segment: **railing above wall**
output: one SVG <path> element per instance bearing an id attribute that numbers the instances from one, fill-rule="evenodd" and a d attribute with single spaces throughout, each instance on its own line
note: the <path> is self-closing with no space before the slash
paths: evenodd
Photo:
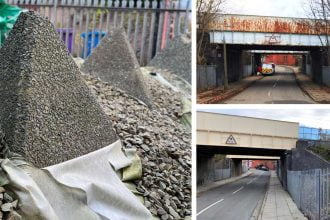
<path id="1" fill-rule="evenodd" d="M 125 30 L 133 48 L 141 65 L 146 65 L 152 58 L 155 54 L 165 48 L 168 44 L 170 40 L 182 34 L 190 33 L 190 28 L 191 0 L 171 0 L 159 1 L 123 0 L 121 1 L 107 0 L 26 0 L 7 0 L 9 4 L 36 11 L 43 16 L 49 19 L 55 26 L 58 31 L 60 36 L 72 55 L 76 57 L 86 58 L 98 44 L 104 36 L 108 34 L 112 27 L 123 27 Z"/>

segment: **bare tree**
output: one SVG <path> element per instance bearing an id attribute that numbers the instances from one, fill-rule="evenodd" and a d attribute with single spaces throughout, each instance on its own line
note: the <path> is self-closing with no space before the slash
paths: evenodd
<path id="1" fill-rule="evenodd" d="M 312 31 L 316 34 L 317 34 L 320 40 L 321 44 L 323 48 L 323 52 L 325 53 L 328 66 L 330 63 L 330 42 L 328 32 L 329 34 L 330 28 L 330 0 L 310 0 L 309 5 L 309 17 L 313 19 L 312 23 L 310 24 L 311 30 Z"/>
<path id="2" fill-rule="evenodd" d="M 198 27 L 197 34 L 197 63 L 200 64 L 204 64 L 205 62 L 205 48 L 206 44 L 203 42 L 206 34 L 208 32 L 210 23 L 215 20 L 216 20 L 219 15 L 221 14 L 225 0 L 197 0 L 197 21 Z"/>

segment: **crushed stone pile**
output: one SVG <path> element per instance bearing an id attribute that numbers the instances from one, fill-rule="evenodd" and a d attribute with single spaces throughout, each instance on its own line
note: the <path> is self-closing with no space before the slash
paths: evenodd
<path id="1" fill-rule="evenodd" d="M 111 122 L 85 83 L 78 68 L 65 47 L 52 24 L 40 16 L 31 11 L 21 14 L 0 51 L 0 126 L 5 136 L 5 140 L 10 151 L 21 155 L 29 162 L 38 167 L 44 167 L 59 163 L 88 153 L 113 143 L 117 138 Z"/>
<path id="2" fill-rule="evenodd" d="M 14 197 L 17 197 L 11 192 L 13 191 L 8 190 L 3 186 L 8 183 L 2 178 L 4 177 L 0 177 L 1 180 L 0 183 L 4 185 L 0 185 L 0 219 L 8 220 L 12 220 L 21 219 L 19 213 L 18 215 L 17 210 L 19 209 L 18 200 Z M 7 148 L 7 144 L 4 139 L 4 134 L 1 130 L 1 127 L 0 130 L 0 149 L 5 149 Z M 3 153 L 5 152 L 1 152 L 0 157 L 1 158 L 3 158 Z M 3 159 L 0 159 L 1 163 Z"/>
<path id="3" fill-rule="evenodd" d="M 115 28 L 110 33 L 108 37 L 102 39 L 100 44 L 87 59 L 82 66 L 81 71 L 88 74 L 99 77 L 103 81 L 109 82 L 111 85 L 124 91 L 128 94 L 142 101 L 148 105 L 151 105 L 149 92 L 142 78 L 142 73 L 134 52 L 126 35 L 124 29 L 120 28 Z"/>
<path id="4" fill-rule="evenodd" d="M 147 66 L 150 67 L 156 71 L 161 71 L 162 70 L 178 76 L 186 81 L 191 84 L 191 41 L 187 36 L 181 35 L 168 42 L 168 46 L 162 51 L 156 54 L 156 56 L 149 62 Z"/>
<path id="5" fill-rule="evenodd" d="M 165 88 L 155 80 L 148 78 L 148 84 L 152 86 L 154 90 L 158 89 L 158 93 L 152 94 L 157 97 L 153 100 L 155 106 L 151 109 L 132 98 L 123 91 L 111 86 L 110 83 L 101 81 L 96 78 L 89 75 L 84 75 L 85 80 L 93 92 L 97 97 L 105 112 L 109 115 L 119 137 L 123 142 L 126 148 L 136 148 L 139 155 L 142 160 L 143 170 L 143 175 L 141 180 L 136 181 L 137 189 L 146 199 L 145 206 L 155 215 L 163 219 L 179 219 L 191 215 L 191 135 L 181 123 L 177 117 L 172 111 L 180 113 L 179 107 L 179 98 L 175 98 L 172 92 L 168 92 L 169 88 Z"/>

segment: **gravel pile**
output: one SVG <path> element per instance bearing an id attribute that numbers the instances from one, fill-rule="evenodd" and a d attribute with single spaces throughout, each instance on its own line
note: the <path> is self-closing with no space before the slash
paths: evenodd
<path id="1" fill-rule="evenodd" d="M 18 201 L 19 200 L 15 199 L 15 195 L 10 191 L 6 190 L 5 187 L 0 186 L 0 220 L 4 219 L 5 220 L 16 220 L 21 219 L 19 214 L 16 212 L 19 208 L 18 207 Z M 8 146 L 4 138 L 4 134 L 1 129 L 1 126 L 0 129 L 0 158 L 4 158 L 6 154 L 7 157 L 8 155 Z M 6 181 L 4 177 L 1 177 L 1 183 L 6 185 Z M 10 156 L 14 156 L 16 155 L 12 155 Z M 2 159 L 0 159 L 0 163 Z"/>
<path id="2" fill-rule="evenodd" d="M 174 39 L 168 42 L 168 46 L 164 50 L 160 52 L 148 63 L 148 67 L 152 67 L 156 70 L 163 70 L 170 73 L 175 74 L 191 84 L 191 40 L 184 36 L 179 36 Z"/>
<path id="3" fill-rule="evenodd" d="M 51 23 L 33 12 L 22 13 L 0 50 L 0 124 L 10 151 L 20 154 L 29 162 L 38 167 L 45 167 L 84 155 L 114 142 L 117 138 L 110 121 L 84 82 L 80 72 Z"/>
<path id="4" fill-rule="evenodd" d="M 18 200 L 14 200 L 13 197 L 6 192 L 5 188 L 1 187 L 0 188 L 0 211 L 0 219 L 12 220 L 21 219 L 20 216 L 15 210 L 17 210 L 18 206 Z"/>
<path id="5" fill-rule="evenodd" d="M 134 50 L 132 48 L 123 28 L 116 28 L 111 31 L 108 37 L 104 38 L 100 44 L 87 59 L 82 66 L 81 71 L 99 78 L 103 81 L 109 82 L 111 85 L 124 91 L 128 94 L 139 99 L 150 106 L 150 96 L 142 77 L 139 64 L 136 58 Z"/>
<path id="6" fill-rule="evenodd" d="M 180 122 L 176 114 L 180 114 L 178 97 L 173 96 L 173 92 L 159 84 L 156 80 L 150 79 L 148 83 L 153 92 L 154 101 L 153 102 L 155 107 L 151 109 L 139 102 L 122 91 L 114 88 L 108 83 L 100 81 L 89 75 L 85 75 L 85 79 L 88 85 L 97 97 L 100 104 L 111 119 L 117 134 L 124 144 L 126 148 L 136 148 L 138 153 L 142 160 L 143 170 L 143 175 L 142 179 L 136 182 L 137 190 L 143 194 L 146 199 L 145 205 L 154 215 L 158 216 L 162 219 L 176 219 L 183 218 L 191 215 L 191 135 Z"/>

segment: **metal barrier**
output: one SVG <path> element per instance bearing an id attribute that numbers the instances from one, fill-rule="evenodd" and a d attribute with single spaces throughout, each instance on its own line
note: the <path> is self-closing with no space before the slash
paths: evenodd
<path id="1" fill-rule="evenodd" d="M 314 169 L 316 170 L 298 171 L 288 171 L 287 176 L 287 188 L 293 199 L 298 207 L 309 219 L 316 220 L 321 220 L 330 219 L 330 169 Z"/>
<path id="2" fill-rule="evenodd" d="M 330 140 L 330 130 L 328 129 L 314 128 L 310 127 L 300 126 L 299 129 L 299 139 L 306 140 L 321 140 L 326 141 Z"/>
<path id="3" fill-rule="evenodd" d="M 97 45 L 101 38 L 107 34 L 112 27 L 122 27 L 124 28 L 141 65 L 146 65 L 156 53 L 165 48 L 169 40 L 183 33 L 188 33 L 190 29 L 188 24 L 191 12 L 190 8 L 191 0 L 186 0 L 184 6 L 182 0 L 168 0 L 162 1 L 152 0 L 150 1 L 132 0 L 51 0 L 7 0 L 9 4 L 17 5 L 20 7 L 36 11 L 43 16 L 49 19 L 55 26 L 60 36 L 71 53 L 75 57 L 86 58 Z"/>
<path id="4" fill-rule="evenodd" d="M 218 86 L 217 84 L 216 67 L 215 65 L 198 65 L 197 68 L 197 90 L 200 91 L 201 91 Z"/>
<path id="5" fill-rule="evenodd" d="M 229 178 L 231 177 L 231 169 L 229 168 L 227 169 L 215 169 L 214 172 L 214 181 L 217 181 Z"/>

